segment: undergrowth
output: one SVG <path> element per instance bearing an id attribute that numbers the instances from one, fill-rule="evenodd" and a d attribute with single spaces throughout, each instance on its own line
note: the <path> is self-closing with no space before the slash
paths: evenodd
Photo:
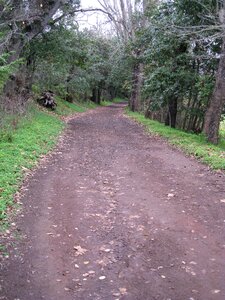
<path id="1" fill-rule="evenodd" d="M 207 142 L 203 134 L 198 135 L 191 133 L 185 132 L 181 130 L 168 127 L 161 123 L 145 118 L 141 113 L 132 112 L 127 109 L 127 114 L 134 119 L 140 123 L 146 126 L 147 131 L 154 135 L 158 135 L 167 139 L 169 143 L 176 146 L 181 149 L 186 153 L 194 156 L 200 159 L 204 163 L 210 166 L 211 168 L 225 170 L 225 122 L 221 126 L 221 137 L 219 145 L 214 145 Z"/>

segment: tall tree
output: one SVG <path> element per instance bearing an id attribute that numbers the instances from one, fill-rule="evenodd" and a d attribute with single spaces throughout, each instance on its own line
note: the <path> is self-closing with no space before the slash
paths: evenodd
<path id="1" fill-rule="evenodd" d="M 219 58 L 219 63 L 216 75 L 216 82 L 213 93 L 210 100 L 208 104 L 208 108 L 205 115 L 204 129 L 203 130 L 208 140 L 209 141 L 217 145 L 219 138 L 219 134 L 220 120 L 223 107 L 225 103 L 225 45 L 225 0 L 218 0 L 210 1 L 212 0 L 191 1 L 184 0 L 180 1 L 176 1 L 176 4 L 182 8 L 180 9 L 192 16 L 192 20 L 196 22 L 187 28 L 183 27 L 184 32 L 189 30 L 188 34 L 192 33 L 196 36 L 200 37 L 201 40 L 206 41 L 212 44 L 215 42 L 215 38 L 222 40 L 222 45 L 220 53 L 218 53 Z"/>
<path id="2" fill-rule="evenodd" d="M 28 1 L 24 0 L 3 0 L 3 4 L 4 8 L 1 17 L 1 27 L 4 28 L 5 32 L 4 42 L 1 44 L 0 53 L 7 51 L 11 54 L 8 62 L 12 62 L 23 56 L 25 47 L 37 36 L 66 14 L 71 13 L 75 13 L 79 8 L 79 0 L 68 1 L 58 0 L 47 1 L 37 0 Z M 32 62 L 32 57 L 30 56 L 27 62 L 23 64 L 20 70 L 8 80 L 4 88 L 4 96 L 11 100 L 16 97 L 20 97 L 25 102 L 29 92 L 31 80 L 32 79 L 30 66 Z"/>
<path id="3" fill-rule="evenodd" d="M 217 4 L 219 5 L 220 3 L 219 18 L 220 22 L 222 26 L 221 25 L 222 31 L 222 39 L 223 41 L 220 55 L 220 59 L 217 73 L 216 78 L 216 82 L 213 94 L 210 100 L 208 108 L 205 117 L 204 132 L 206 135 L 208 140 L 213 143 L 217 144 L 219 140 L 219 131 L 222 111 L 225 105 L 225 0 Z"/>
<path id="4" fill-rule="evenodd" d="M 116 30 L 118 36 L 128 50 L 133 62 L 132 78 L 131 85 L 131 92 L 129 101 L 129 105 L 132 111 L 138 111 L 140 106 L 141 90 L 143 79 L 143 66 L 140 60 L 141 50 L 140 45 L 136 45 L 136 36 L 137 32 L 145 26 L 145 11 L 149 3 L 153 3 L 155 1 L 147 0 L 113 0 L 109 1 L 103 0 L 98 0 L 104 10 L 108 12 L 111 20 Z"/>

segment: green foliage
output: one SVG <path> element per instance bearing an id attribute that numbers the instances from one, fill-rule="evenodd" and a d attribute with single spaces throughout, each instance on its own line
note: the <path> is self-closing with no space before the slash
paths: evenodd
<path id="1" fill-rule="evenodd" d="M 5 83 L 11 74 L 16 71 L 18 67 L 23 61 L 22 59 L 14 61 L 10 63 L 8 63 L 8 59 L 10 55 L 11 54 L 6 53 L 1 55 L 0 56 L 0 92 L 1 92 L 3 88 Z"/>
<path id="2" fill-rule="evenodd" d="M 207 12 L 215 13 L 215 3 L 212 1 L 190 1 L 183 0 L 179 1 L 167 1 L 149 14 L 149 27 L 140 33 L 138 37 L 140 42 L 144 48 L 142 58 L 145 63 L 145 79 L 143 89 L 143 98 L 149 112 L 158 112 L 155 117 L 159 119 L 158 115 L 163 113 L 165 121 L 170 106 L 175 98 L 177 102 L 177 127 L 190 131 L 201 131 L 203 125 L 205 112 L 215 84 L 215 75 L 218 65 L 218 55 L 220 50 L 221 42 L 220 38 L 211 38 L 212 32 L 207 30 L 201 34 L 201 38 L 195 34 L 194 29 L 190 33 L 187 28 L 193 28 L 193 26 L 206 26 L 210 22 L 214 22 L 203 17 L 203 13 Z"/>
<path id="3" fill-rule="evenodd" d="M 125 55 L 124 49 L 121 48 L 116 39 L 109 39 L 98 36 L 90 31 L 79 32 L 74 26 L 70 28 L 62 25 L 54 26 L 54 29 L 35 40 L 27 51 L 27 56 L 31 57 L 34 62 L 34 89 L 40 91 L 51 89 L 62 98 L 72 101 L 86 100 L 91 98 L 93 89 L 99 89 L 104 93 L 103 97 L 113 98 L 118 94 L 122 94 L 126 91 L 125 82 L 130 77 L 128 59 Z"/>
<path id="4" fill-rule="evenodd" d="M 181 149 L 186 153 L 194 156 L 214 169 L 218 169 L 225 170 L 225 134 L 221 130 L 221 134 L 223 134 L 223 140 L 217 145 L 213 145 L 207 142 L 203 135 L 196 135 L 192 133 L 188 133 L 181 130 L 167 127 L 156 121 L 145 118 L 142 114 L 128 111 L 127 112 L 128 115 L 137 121 L 146 126 L 147 131 L 154 135 L 158 135 L 167 139 L 169 143 Z"/>

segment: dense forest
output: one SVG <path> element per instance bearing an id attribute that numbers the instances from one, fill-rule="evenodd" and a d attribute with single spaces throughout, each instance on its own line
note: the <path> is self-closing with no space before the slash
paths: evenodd
<path id="1" fill-rule="evenodd" d="M 166 1 L 148 0 L 115 0 L 111 1 L 99 0 L 97 7 L 85 8 L 85 1 L 73 0 L 64 1 L 60 0 L 43 1 L 39 0 L 0 0 L 0 70 L 1 112 L 18 113 L 24 112 L 31 99 L 37 99 L 43 92 L 50 91 L 69 102 L 78 101 L 92 101 L 99 104 L 102 99 L 112 99 L 116 97 L 127 98 L 131 111 L 141 111 L 148 117 L 159 121 L 169 126 L 197 133 L 203 132 L 211 143 L 218 143 L 220 122 L 225 102 L 225 50 L 224 45 L 225 5 L 223 0 L 170 0 Z M 105 16 L 106 24 L 95 28 L 80 26 L 79 15 L 98 12 Z"/>

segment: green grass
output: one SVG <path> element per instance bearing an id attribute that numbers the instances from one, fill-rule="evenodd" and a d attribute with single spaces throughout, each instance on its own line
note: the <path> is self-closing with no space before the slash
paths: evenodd
<path id="1" fill-rule="evenodd" d="M 85 102 L 81 103 L 75 102 L 71 103 L 63 100 L 59 97 L 56 97 L 57 107 L 55 111 L 55 113 L 59 115 L 64 116 L 76 113 L 77 112 L 79 113 L 87 111 L 88 109 L 92 109 L 97 107 L 97 105 L 92 102 Z"/>
<path id="2" fill-rule="evenodd" d="M 0 219 L 6 218 L 7 209 L 13 206 L 13 195 L 18 189 L 24 176 L 25 170 L 33 167 L 41 155 L 45 154 L 55 145 L 58 136 L 64 127 L 63 122 L 59 120 L 56 116 L 40 111 L 36 109 L 29 113 L 27 118 L 23 117 L 19 122 L 16 129 L 12 129 L 8 131 L 8 135 L 3 136 L 0 141 L 0 175 L 1 173 L 0 182 Z"/>
<path id="3" fill-rule="evenodd" d="M 223 123 L 221 127 L 221 142 L 217 145 L 213 145 L 207 142 L 204 136 L 185 132 L 181 130 L 168 127 L 156 121 L 151 120 L 146 118 L 142 114 L 138 113 L 134 113 L 128 110 L 127 109 L 127 114 L 132 118 L 142 124 L 146 126 L 147 131 L 154 135 L 158 135 L 167 139 L 169 143 L 181 149 L 186 153 L 194 156 L 200 159 L 204 163 L 210 166 L 211 168 L 225 170 L 225 124 Z"/>
<path id="4" fill-rule="evenodd" d="M 104 106 L 109 106 L 113 104 L 113 102 L 112 101 L 105 100 L 101 101 L 101 104 L 99 105 Z"/>
<path id="5" fill-rule="evenodd" d="M 117 103 L 126 102 L 128 101 L 120 98 L 115 98 L 111 101 L 105 100 L 101 101 L 101 106 L 108 106 L 114 104 L 112 103 Z"/>
<path id="6" fill-rule="evenodd" d="M 59 135 L 65 126 L 65 124 L 61 121 L 60 116 L 65 116 L 77 113 L 81 113 L 97 106 L 93 103 L 69 103 L 57 97 L 57 109 L 53 112 L 45 109 L 33 104 L 29 109 L 26 116 L 5 116 L 1 115 L 0 134 L 0 220 L 2 220 L 0 230 L 4 229 L 7 214 L 15 205 L 13 196 L 19 188 L 25 175 L 27 169 L 32 169 L 37 163 L 41 156 L 47 154 L 53 147 L 56 143 Z"/>
<path id="7" fill-rule="evenodd" d="M 125 100 L 121 98 L 116 97 L 118 98 L 114 98 L 113 101 L 115 103 L 128 102 L 128 100 Z"/>

